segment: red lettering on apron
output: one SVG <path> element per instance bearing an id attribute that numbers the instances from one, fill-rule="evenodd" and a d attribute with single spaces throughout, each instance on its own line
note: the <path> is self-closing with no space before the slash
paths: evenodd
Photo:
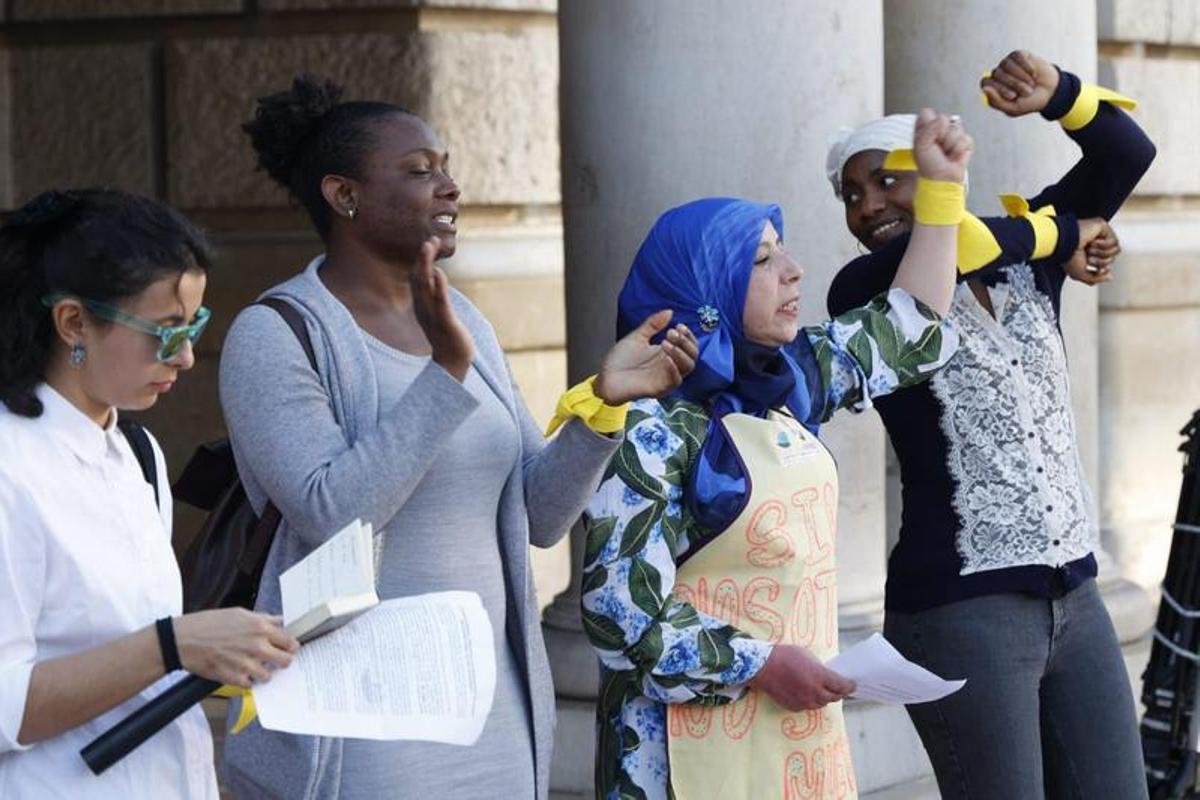
<path id="1" fill-rule="evenodd" d="M 815 506 L 820 500 L 821 496 L 817 489 L 810 487 L 793 493 L 790 500 L 792 505 L 800 509 L 802 524 L 810 546 L 806 555 L 806 563 L 812 565 L 824 560 L 833 553 L 832 541 L 823 541 L 816 521 Z"/>
<path id="2" fill-rule="evenodd" d="M 740 701 L 723 706 L 722 725 L 725 734 L 732 739 L 742 739 L 749 731 L 753 722 L 758 708 L 759 694 L 758 690 L 750 689 Z"/>
<path id="3" fill-rule="evenodd" d="M 836 582 L 836 572 L 831 569 L 815 573 L 811 584 L 815 586 L 817 592 L 824 595 L 826 620 L 825 629 L 825 647 L 832 648 L 836 646 L 837 621 Z"/>
<path id="4" fill-rule="evenodd" d="M 796 591 L 791 615 L 792 643 L 805 648 L 810 648 L 814 642 L 818 621 L 816 615 L 816 598 L 812 578 L 804 577 Z"/>
<path id="5" fill-rule="evenodd" d="M 795 557 L 795 544 L 790 534 L 784 527 L 788 514 L 786 506 L 777 500 L 770 500 L 765 502 L 755 510 L 746 528 L 746 539 L 751 546 L 746 553 L 747 561 L 753 566 L 765 569 L 775 568 L 791 563 Z"/>
<path id="6" fill-rule="evenodd" d="M 743 599 L 743 612 L 750 621 L 769 627 L 769 633 L 764 637 L 773 643 L 781 642 L 785 631 L 784 626 L 784 617 L 768 605 L 757 602 L 755 598 L 761 592 L 765 592 L 765 601 L 772 604 L 777 600 L 781 590 L 779 582 L 773 579 L 759 576 L 752 579 L 746 587 Z"/>
<path id="7" fill-rule="evenodd" d="M 711 615 L 715 618 L 720 619 L 736 627 L 740 625 L 740 592 L 736 583 L 731 578 L 724 578 L 716 586 L 711 606 L 712 610 Z"/>

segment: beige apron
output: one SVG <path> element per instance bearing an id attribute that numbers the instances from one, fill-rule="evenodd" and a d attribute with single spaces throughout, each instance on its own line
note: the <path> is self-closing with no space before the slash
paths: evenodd
<path id="1" fill-rule="evenodd" d="M 838 488 L 835 462 L 822 444 L 793 418 L 776 414 L 767 419 L 729 413 L 722 420 L 751 480 L 749 502 L 733 524 L 678 569 L 674 594 L 699 610 L 763 640 L 803 646 L 823 662 L 837 653 L 838 615 L 834 546 Z M 814 711 L 788 712 L 763 693 L 750 689 L 740 701 L 722 706 L 670 705 L 668 711 L 670 781 L 677 800 L 733 800 L 857 798 L 857 791 L 840 702 Z"/>

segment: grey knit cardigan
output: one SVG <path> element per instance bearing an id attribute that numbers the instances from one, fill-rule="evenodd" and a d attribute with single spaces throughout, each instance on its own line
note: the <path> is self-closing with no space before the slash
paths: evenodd
<path id="1" fill-rule="evenodd" d="M 279 575 L 356 516 L 380 528 L 397 513 L 438 454 L 440 446 L 479 404 L 468 390 L 431 360 L 393 409 L 381 414 L 375 371 L 362 333 L 347 309 L 323 285 L 317 274 L 324 257 L 318 257 L 300 274 L 264 293 L 290 300 L 304 315 L 319 367 L 315 375 L 295 337 L 276 310 L 254 305 L 238 314 L 226 338 L 220 362 L 220 398 L 239 471 L 252 504 L 260 513 L 270 497 L 284 518 L 268 557 L 257 602 L 259 610 L 280 612 Z M 521 439 L 521 456 L 505 484 L 497 512 L 508 595 L 506 629 L 527 682 L 534 737 L 537 797 L 547 798 L 555 713 L 555 700 L 532 580 L 528 545 L 547 547 L 559 540 L 583 511 L 620 439 L 597 435 L 578 420 L 570 421 L 549 444 L 521 400 L 491 325 L 467 299 L 455 291 L 454 309 L 473 335 L 476 347 L 475 368 L 512 415 Z M 341 740 L 276 733 L 254 725 L 225 739 L 224 779 L 242 797 L 336 798 L 341 781 Z M 447 498 L 447 502 L 469 502 L 471 498 Z"/>

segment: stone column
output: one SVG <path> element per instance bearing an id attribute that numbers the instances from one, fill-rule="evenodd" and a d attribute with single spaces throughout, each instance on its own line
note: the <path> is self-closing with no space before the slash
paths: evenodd
<path id="1" fill-rule="evenodd" d="M 912 111 L 925 104 L 961 114 L 978 147 L 970 169 L 970 206 L 980 214 L 1003 214 L 995 195 L 1000 192 L 1032 194 L 1059 178 L 1078 158 L 1078 147 L 1055 125 L 1035 117 L 1013 120 L 981 104 L 978 77 L 1013 49 L 1029 49 L 1074 72 L 1087 82 L 1096 80 L 1096 3 L 1086 0 L 1046 3 L 1041 0 L 1017 0 L 951 4 L 928 0 L 894 0 L 888 3 L 885 24 L 886 60 L 885 103 L 888 112 Z M 1085 472 L 1093 489 L 1099 486 L 1097 292 L 1069 280 L 1064 290 L 1062 322 L 1069 358 L 1074 409 Z M 1101 581 L 1106 600 L 1124 644 L 1141 639 L 1148 629 L 1150 608 L 1145 593 L 1123 578 L 1109 554 L 1100 552 Z"/>
<path id="2" fill-rule="evenodd" d="M 754 6 L 716 0 L 607 1 L 561 0 L 559 14 L 563 192 L 569 369 L 572 381 L 592 372 L 613 338 L 616 295 L 638 245 L 658 214 L 674 205 L 706 195 L 732 195 L 782 204 L 789 247 L 806 267 L 802 310 L 804 320 L 823 320 L 825 292 L 836 269 L 854 253 L 823 171 L 827 138 L 838 125 L 875 117 L 882 109 L 882 10 L 880 2 L 857 3 L 852 11 L 834 0 Z M 839 576 L 845 621 L 877 620 L 884 575 L 882 434 L 878 424 L 852 420 L 831 427 L 828 441 L 839 460 L 842 488 Z M 559 730 L 552 788 L 565 794 L 591 791 L 596 666 L 578 623 L 578 531 L 572 585 L 546 612 L 546 633 L 559 696 Z"/>
<path id="3" fill-rule="evenodd" d="M 1200 149 L 1194 134 L 1200 118 L 1196 100 L 1200 97 L 1200 8 L 1180 0 L 1146 3 L 1133 0 L 1108 0 L 1099 4 L 1100 82 L 1140 101 L 1134 116 L 1158 147 L 1157 158 L 1114 224 L 1124 246 L 1114 280 L 1100 291 L 1100 439 L 1104 456 L 1100 473 L 1102 523 L 1106 546 L 1128 576 L 1157 594 L 1157 584 L 1162 580 L 1180 488 L 1179 431 L 1200 404 L 1200 373 L 1187 367 L 1200 359 L 1200 274 L 1195 267 L 1200 246 Z"/>

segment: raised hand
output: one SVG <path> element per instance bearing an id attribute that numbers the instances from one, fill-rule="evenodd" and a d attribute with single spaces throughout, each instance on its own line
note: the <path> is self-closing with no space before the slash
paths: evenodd
<path id="1" fill-rule="evenodd" d="M 194 674 L 224 683 L 249 688 L 253 682 L 265 682 L 271 678 L 271 670 L 267 664 L 280 668 L 288 666 L 299 647 L 299 642 L 282 628 L 282 617 L 253 612 L 240 608 L 227 608 L 192 613 L 174 618 L 175 638 L 183 667 Z"/>
<path id="2" fill-rule="evenodd" d="M 1060 75 L 1052 63 L 1028 51 L 1018 50 L 1010 53 L 992 70 L 990 76 L 981 79 L 980 86 L 990 106 L 1012 117 L 1041 111 L 1051 99 L 1058 85 Z"/>
<path id="3" fill-rule="evenodd" d="M 764 692 L 780 705 L 791 711 L 815 709 L 845 698 L 855 690 L 854 682 L 827 668 L 805 648 L 792 645 L 776 645 L 766 663 L 749 683 L 752 687 Z"/>
<path id="4" fill-rule="evenodd" d="M 433 360 L 460 382 L 464 380 L 474 357 L 474 343 L 470 332 L 457 316 L 452 305 L 448 279 L 443 270 L 433 265 L 440 246 L 440 239 L 432 237 L 422 244 L 418 265 L 409 276 L 415 315 L 431 346 Z"/>
<path id="5" fill-rule="evenodd" d="M 604 357 L 594 388 L 596 395 L 609 405 L 618 405 L 638 398 L 662 396 L 675 389 L 694 367 L 698 352 L 698 344 L 690 329 L 680 323 L 668 332 L 660 345 L 651 344 L 651 339 L 668 325 L 672 316 L 671 310 L 664 310 L 651 315 L 636 329 L 617 342 Z"/>
<path id="6" fill-rule="evenodd" d="M 913 152 L 919 175 L 927 179 L 962 183 L 965 179 L 966 167 L 973 151 L 973 140 L 965 131 L 957 118 L 939 114 L 928 108 L 923 108 L 918 115 L 914 133 Z"/>
<path id="7" fill-rule="evenodd" d="M 1066 274 L 1074 280 L 1089 285 L 1095 285 L 1112 280 L 1111 266 L 1121 249 L 1117 236 L 1108 223 L 1102 217 L 1079 219 L 1079 245 L 1064 267 Z"/>

